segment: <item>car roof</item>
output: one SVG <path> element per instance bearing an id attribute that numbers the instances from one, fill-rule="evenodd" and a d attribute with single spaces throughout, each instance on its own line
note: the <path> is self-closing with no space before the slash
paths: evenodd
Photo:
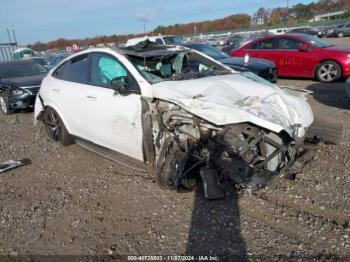
<path id="1" fill-rule="evenodd" d="M 265 39 L 275 38 L 288 37 L 292 37 L 292 38 L 294 37 L 309 36 L 309 35 L 301 33 L 284 33 L 286 34 L 276 35 L 270 35 L 259 37 L 253 40 L 253 41 Z"/>

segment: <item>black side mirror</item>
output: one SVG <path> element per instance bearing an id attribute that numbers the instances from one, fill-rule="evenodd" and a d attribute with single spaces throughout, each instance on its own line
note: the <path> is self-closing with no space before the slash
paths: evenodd
<path id="1" fill-rule="evenodd" d="M 111 80 L 111 85 L 112 89 L 116 91 L 118 93 L 122 95 L 127 95 L 131 93 L 129 90 L 128 81 L 128 76 L 120 76 L 122 77 L 117 77 Z"/>

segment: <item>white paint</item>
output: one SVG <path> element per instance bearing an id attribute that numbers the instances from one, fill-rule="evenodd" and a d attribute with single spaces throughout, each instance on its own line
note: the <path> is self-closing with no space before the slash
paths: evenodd
<path id="1" fill-rule="evenodd" d="M 293 125 L 300 124 L 303 128 L 299 129 L 298 137 L 305 135 L 304 129 L 310 126 L 313 121 L 313 116 L 311 108 L 303 96 L 291 96 L 276 86 L 270 86 L 259 83 L 244 77 L 239 74 L 231 74 L 229 75 L 217 76 L 191 80 L 181 81 L 169 81 L 157 83 L 153 87 L 154 97 L 166 100 L 176 104 L 188 111 L 216 125 L 223 125 L 247 122 L 253 123 L 257 125 L 278 133 L 283 130 L 293 136 Z"/>

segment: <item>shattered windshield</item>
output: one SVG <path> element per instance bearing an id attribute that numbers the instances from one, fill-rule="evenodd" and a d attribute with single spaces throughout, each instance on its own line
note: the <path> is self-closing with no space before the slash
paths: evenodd
<path id="1" fill-rule="evenodd" d="M 134 65 L 149 83 L 153 84 L 164 81 L 170 81 L 194 79 L 212 76 L 228 74 L 232 73 L 229 69 L 195 52 L 187 50 L 183 50 L 175 52 L 171 52 L 164 54 L 144 57 L 146 56 L 127 55 Z"/>

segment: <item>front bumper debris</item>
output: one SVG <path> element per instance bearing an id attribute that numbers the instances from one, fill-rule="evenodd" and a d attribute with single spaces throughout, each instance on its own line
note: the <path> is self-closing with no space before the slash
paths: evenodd
<path id="1" fill-rule="evenodd" d="M 1 163 L 0 164 L 0 174 L 13 169 L 16 168 L 23 166 L 28 165 L 32 163 L 31 160 L 27 159 L 24 159 L 20 160 L 11 160 Z"/>

